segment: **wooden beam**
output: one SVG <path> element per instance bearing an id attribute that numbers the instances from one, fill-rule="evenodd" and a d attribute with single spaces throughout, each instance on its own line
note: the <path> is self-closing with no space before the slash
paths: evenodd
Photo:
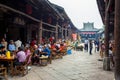
<path id="1" fill-rule="evenodd" d="M 0 7 L 2 7 L 9 10 L 22 15 L 34 21 L 39 22 L 41 21 L 37 19 L 24 13 L 18 10 L 12 8 L 8 6 L 1 4 L 0 3 Z"/>
<path id="2" fill-rule="evenodd" d="M 112 3 L 112 0 L 109 0 L 107 7 L 106 8 L 107 13 L 108 12 L 110 7 Z"/>
<path id="3" fill-rule="evenodd" d="M 52 32 L 56 33 L 57 32 L 45 29 L 41 29 L 44 31 Z"/>
<path id="4" fill-rule="evenodd" d="M 56 28 L 56 26 L 43 22 L 41 23 L 44 24 L 54 28 Z"/>

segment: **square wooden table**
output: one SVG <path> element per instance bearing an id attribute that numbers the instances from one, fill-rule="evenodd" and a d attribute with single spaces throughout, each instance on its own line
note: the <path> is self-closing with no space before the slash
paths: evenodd
<path id="1" fill-rule="evenodd" d="M 11 68 L 10 72 L 11 71 L 10 73 L 13 77 L 14 69 L 13 67 L 14 57 L 9 58 L 5 57 L 0 57 L 0 62 L 4 62 L 5 61 L 9 63 L 10 63 L 10 70 Z"/>

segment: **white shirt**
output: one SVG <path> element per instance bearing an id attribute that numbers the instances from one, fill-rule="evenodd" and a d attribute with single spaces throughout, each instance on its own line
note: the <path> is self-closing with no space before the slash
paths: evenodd
<path id="1" fill-rule="evenodd" d="M 85 40 L 85 44 L 88 44 L 89 41 L 87 40 Z"/>
<path id="2" fill-rule="evenodd" d="M 112 55 L 112 51 L 110 50 L 109 49 L 109 54 Z"/>
<path id="3" fill-rule="evenodd" d="M 59 49 L 60 48 L 60 44 L 57 43 L 56 45 Z"/>
<path id="4" fill-rule="evenodd" d="M 21 47 L 22 43 L 20 40 L 16 40 L 18 41 L 15 41 L 16 48 L 18 51 L 18 47 Z"/>

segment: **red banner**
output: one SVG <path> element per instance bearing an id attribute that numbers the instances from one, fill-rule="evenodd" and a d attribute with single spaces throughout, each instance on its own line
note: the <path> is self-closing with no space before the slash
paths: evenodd
<path id="1" fill-rule="evenodd" d="M 72 34 L 72 36 L 73 40 L 77 40 L 77 34 Z"/>

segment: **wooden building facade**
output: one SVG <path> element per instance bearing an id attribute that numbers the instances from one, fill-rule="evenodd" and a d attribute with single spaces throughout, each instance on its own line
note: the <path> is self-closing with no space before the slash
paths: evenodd
<path id="1" fill-rule="evenodd" d="M 76 26 L 71 25 L 72 23 L 62 7 L 55 5 L 54 5 L 47 0 L 12 0 L 1 0 L 0 3 L 0 30 L 1 34 L 0 35 L 0 39 L 4 37 L 8 40 L 8 41 L 12 39 L 13 40 L 17 40 L 19 38 L 25 43 L 31 41 L 32 39 L 36 39 L 38 43 L 41 43 L 43 38 L 45 38 L 47 39 L 54 36 L 56 40 L 60 38 L 64 38 L 65 39 L 70 38 L 70 34 L 71 30 L 70 30 L 69 26 L 74 27 Z"/>
<path id="2" fill-rule="evenodd" d="M 115 71 L 114 69 L 115 75 L 115 80 L 120 80 L 120 0 L 97 0 L 98 7 L 102 18 L 103 22 L 105 25 L 105 39 L 106 49 L 105 53 L 108 58 L 109 52 L 108 53 L 109 47 L 109 43 L 108 43 L 111 37 L 110 36 L 111 33 L 113 37 L 114 42 L 115 40 L 114 49 L 114 53 L 115 67 Z"/>

